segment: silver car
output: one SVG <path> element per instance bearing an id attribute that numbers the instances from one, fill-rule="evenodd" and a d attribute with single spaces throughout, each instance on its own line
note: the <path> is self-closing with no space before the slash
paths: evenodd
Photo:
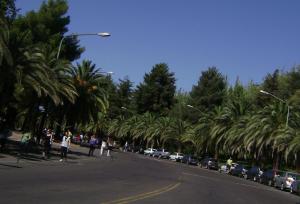
<path id="1" fill-rule="evenodd" d="M 300 175 L 292 172 L 277 171 L 274 178 L 274 187 L 279 188 L 282 190 L 291 189 L 292 184 L 295 180 L 299 180 L 300 179 Z"/>

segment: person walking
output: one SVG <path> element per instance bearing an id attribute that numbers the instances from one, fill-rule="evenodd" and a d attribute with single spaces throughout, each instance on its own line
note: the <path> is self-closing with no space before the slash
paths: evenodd
<path id="1" fill-rule="evenodd" d="M 106 144 L 105 140 L 102 140 L 101 144 L 100 153 L 99 151 L 99 156 L 102 156 L 103 154 L 104 149 L 106 148 Z"/>
<path id="2" fill-rule="evenodd" d="M 108 137 L 107 142 L 107 156 L 110 156 L 110 152 L 112 149 L 112 142 L 110 138 L 111 137 Z"/>
<path id="3" fill-rule="evenodd" d="M 2 131 L 0 131 L 0 152 L 3 152 L 5 148 L 7 142 L 7 138 L 11 135 L 11 131 L 9 129 L 5 129 Z"/>
<path id="4" fill-rule="evenodd" d="M 228 173 L 229 172 L 231 171 L 231 168 L 233 160 L 232 161 L 231 157 L 227 160 L 226 164 Z"/>
<path id="5" fill-rule="evenodd" d="M 127 152 L 128 150 L 128 143 L 127 140 L 124 146 L 124 152 Z"/>
<path id="6" fill-rule="evenodd" d="M 90 140 L 89 143 L 90 147 L 89 151 L 88 156 L 93 156 L 93 154 L 97 144 L 97 140 L 95 136 L 96 135 L 92 135 Z"/>
<path id="7" fill-rule="evenodd" d="M 51 130 L 52 129 L 48 129 L 46 134 L 43 139 L 44 141 L 43 140 L 44 146 L 43 155 L 43 159 L 46 159 L 46 156 L 49 160 L 50 156 L 50 152 L 53 139 L 53 134 Z"/>
<path id="8" fill-rule="evenodd" d="M 71 138 L 68 133 L 69 132 L 65 132 L 65 133 L 62 139 L 61 146 L 61 158 L 62 159 L 58 160 L 62 162 L 64 159 L 67 160 L 67 154 L 69 147 L 70 149 L 70 144 Z"/>

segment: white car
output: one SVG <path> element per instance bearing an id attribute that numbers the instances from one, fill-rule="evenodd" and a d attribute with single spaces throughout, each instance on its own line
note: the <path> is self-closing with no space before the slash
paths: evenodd
<path id="1" fill-rule="evenodd" d="M 144 155 L 147 155 L 152 156 L 155 151 L 158 151 L 156 149 L 150 148 L 146 148 L 148 149 L 144 150 Z"/>
<path id="2" fill-rule="evenodd" d="M 169 159 L 173 161 L 179 161 L 183 158 L 184 154 L 182 153 L 175 152 L 169 156 Z"/>

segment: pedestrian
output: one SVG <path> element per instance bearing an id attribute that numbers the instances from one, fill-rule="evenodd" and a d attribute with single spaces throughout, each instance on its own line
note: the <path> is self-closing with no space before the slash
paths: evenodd
<path id="1" fill-rule="evenodd" d="M 232 161 L 231 156 L 227 161 L 226 164 L 228 173 L 229 172 L 230 172 L 233 160 Z"/>
<path id="2" fill-rule="evenodd" d="M 24 132 L 22 135 L 20 143 L 20 148 L 21 152 L 20 152 L 21 154 L 26 153 L 27 155 L 28 151 L 29 145 L 30 140 L 32 137 L 31 133 L 29 132 Z"/>
<path id="3" fill-rule="evenodd" d="M 7 137 L 10 136 L 11 132 L 9 129 L 5 129 L 2 131 L 0 131 L 0 152 L 2 152 L 5 148 L 5 146 L 7 142 Z"/>
<path id="4" fill-rule="evenodd" d="M 105 140 L 102 140 L 101 145 L 100 151 L 100 155 L 98 156 L 102 156 L 103 154 L 104 149 L 106 148 L 106 144 Z"/>
<path id="5" fill-rule="evenodd" d="M 80 143 L 84 142 L 83 141 L 84 136 L 82 132 L 80 134 Z"/>
<path id="6" fill-rule="evenodd" d="M 128 150 L 128 143 L 127 140 L 124 146 L 124 152 L 127 152 Z"/>
<path id="7" fill-rule="evenodd" d="M 61 146 L 61 157 L 60 161 L 63 161 L 63 159 L 67 160 L 67 153 L 69 148 L 70 150 L 70 143 L 71 139 L 67 131 L 66 131 L 62 139 Z"/>
<path id="8" fill-rule="evenodd" d="M 89 143 L 90 147 L 89 151 L 88 156 L 93 156 L 93 154 L 97 144 L 97 140 L 95 136 L 96 135 L 92 135 L 90 140 Z"/>
<path id="9" fill-rule="evenodd" d="M 52 133 L 51 129 L 48 129 L 46 134 L 43 139 L 44 148 L 43 151 L 43 159 L 46 159 L 47 156 L 48 160 L 50 158 L 51 144 L 52 146 L 53 136 L 53 131 Z"/>
<path id="10" fill-rule="evenodd" d="M 111 137 L 108 137 L 107 142 L 107 156 L 110 156 L 110 152 L 112 149 L 112 142 L 110 138 Z"/>

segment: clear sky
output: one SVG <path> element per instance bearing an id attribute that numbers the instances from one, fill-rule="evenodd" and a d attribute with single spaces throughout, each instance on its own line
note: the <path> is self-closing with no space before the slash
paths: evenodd
<path id="1" fill-rule="evenodd" d="M 87 49 L 80 59 L 89 59 L 106 71 L 114 71 L 113 79 L 117 82 L 119 78 L 127 76 L 136 85 L 142 81 L 144 74 L 149 72 L 155 64 L 163 62 L 167 63 L 171 71 L 175 73 L 177 89 L 181 88 L 186 91 L 190 91 L 192 86 L 196 84 L 202 72 L 210 66 L 216 66 L 228 79 L 229 83 L 233 84 L 237 77 L 246 85 L 250 80 L 260 83 L 267 73 L 271 73 L 277 68 L 287 71 L 294 65 L 300 64 L 300 0 L 184 0 L 69 0 L 69 10 L 68 14 L 72 18 L 69 27 L 69 33 L 104 32 L 111 32 L 111 38 L 97 38 L 96 36 L 80 37 L 80 44 Z M 42 0 L 16 0 L 17 7 L 21 9 L 21 13 L 38 9 Z"/>

